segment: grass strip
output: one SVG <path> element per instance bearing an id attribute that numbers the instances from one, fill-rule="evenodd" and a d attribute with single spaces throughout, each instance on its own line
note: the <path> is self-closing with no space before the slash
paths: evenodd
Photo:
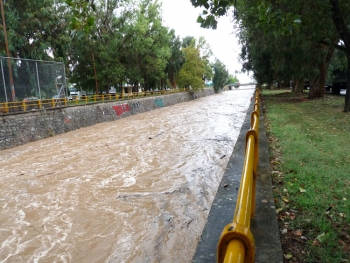
<path id="1" fill-rule="evenodd" d="M 342 112 L 345 97 L 327 94 L 323 98 L 309 100 L 306 94 L 295 94 L 287 90 L 263 90 L 262 98 L 265 115 L 265 122 L 267 134 L 270 142 L 270 160 L 275 200 L 285 262 L 350 262 L 350 114 Z"/>

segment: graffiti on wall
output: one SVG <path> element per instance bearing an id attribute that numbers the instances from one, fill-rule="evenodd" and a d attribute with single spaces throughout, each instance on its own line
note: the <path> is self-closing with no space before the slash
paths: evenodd
<path id="1" fill-rule="evenodd" d="M 122 105 L 117 105 L 112 107 L 112 109 L 116 112 L 117 116 L 121 116 L 122 114 L 126 112 L 130 112 L 130 109 L 128 104 L 120 104 Z"/>
<path id="2" fill-rule="evenodd" d="M 132 104 L 132 108 L 133 110 L 139 108 L 141 106 L 140 102 L 137 102 Z"/>
<path id="3" fill-rule="evenodd" d="M 154 102 L 157 107 L 164 107 L 164 103 L 162 98 L 158 98 L 154 100 Z"/>

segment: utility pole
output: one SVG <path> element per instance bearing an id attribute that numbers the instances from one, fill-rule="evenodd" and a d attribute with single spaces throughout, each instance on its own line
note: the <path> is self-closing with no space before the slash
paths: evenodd
<path id="1" fill-rule="evenodd" d="M 3 0 L 0 0 L 1 9 L 2 19 L 2 25 L 4 32 L 5 43 L 7 56 L 7 61 L 9 70 L 10 80 L 11 92 L 12 96 L 12 100 L 14 103 L 15 99 L 15 93 L 13 77 L 12 72 L 11 62 L 9 50 L 7 34 L 5 20 L 3 2 Z"/>

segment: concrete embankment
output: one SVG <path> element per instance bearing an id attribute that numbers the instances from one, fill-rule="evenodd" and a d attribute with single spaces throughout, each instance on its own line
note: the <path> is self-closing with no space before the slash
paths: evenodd
<path id="1" fill-rule="evenodd" d="M 113 121 L 118 119 L 136 114 L 153 110 L 159 108 L 169 106 L 214 94 L 214 91 L 211 87 L 200 91 L 192 92 L 186 92 L 139 98 L 127 100 L 118 100 L 113 102 L 97 103 L 85 105 L 78 105 L 74 107 L 66 107 L 38 110 L 11 115 L 4 115 L 0 116 L 1 127 L 0 128 L 0 150 L 28 143 L 34 141 L 71 131 L 84 127 L 92 126 L 98 123 Z"/>

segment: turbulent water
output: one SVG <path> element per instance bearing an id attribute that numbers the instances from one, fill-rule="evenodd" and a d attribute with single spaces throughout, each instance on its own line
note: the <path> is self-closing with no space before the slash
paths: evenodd
<path id="1" fill-rule="evenodd" d="M 0 207 L 0 262 L 141 262 L 190 262 L 194 253 L 213 200 L 237 138 L 253 93 L 253 87 L 242 88 L 188 102 L 81 129 L 6 150 L 0 151 Z"/>

